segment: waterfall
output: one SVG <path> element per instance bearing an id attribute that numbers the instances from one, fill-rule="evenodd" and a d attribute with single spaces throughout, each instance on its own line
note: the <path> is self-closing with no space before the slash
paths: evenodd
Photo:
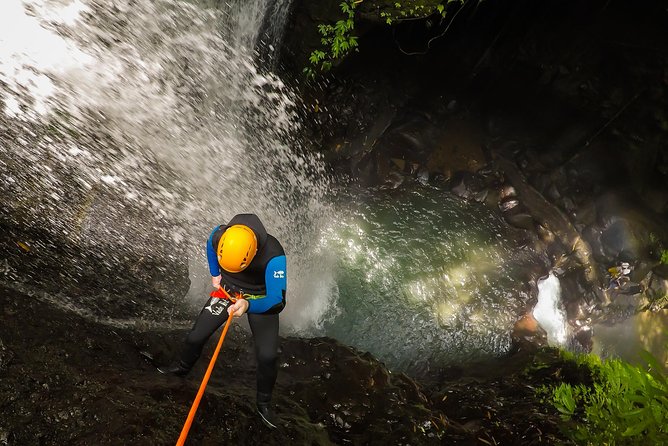
<path id="1" fill-rule="evenodd" d="M 540 325 L 547 333 L 548 344 L 552 346 L 562 346 L 566 343 L 567 337 L 567 327 L 565 311 L 561 302 L 561 288 L 559 280 L 553 273 L 538 281 L 538 301 L 533 311 L 533 315 Z"/>
<path id="2" fill-rule="evenodd" d="M 301 125 L 296 94 L 257 60 L 255 44 L 263 26 L 274 24 L 267 32 L 279 33 L 285 16 L 265 20 L 266 11 L 286 11 L 286 3 L 264 1 L 221 3 L 218 8 L 177 0 L 117 0 L 109 3 L 90 0 L 4 0 L 0 11 L 0 192 L 4 198 L 0 216 L 24 227 L 34 226 L 122 259 L 124 250 L 152 254 L 158 239 L 165 245 L 187 246 L 190 259 L 193 301 L 199 302 L 208 290 L 203 246 L 212 228 L 241 212 L 256 212 L 283 243 L 289 255 L 288 269 L 302 272 L 291 277 L 291 286 L 303 292 L 291 298 L 293 303 L 318 292 L 308 279 L 309 268 L 319 268 L 317 259 L 310 260 L 321 224 L 332 214 L 324 197 L 330 196 L 330 185 L 323 161 L 309 150 L 308 144 L 297 137 Z"/>
<path id="3" fill-rule="evenodd" d="M 253 51 L 258 53 L 264 64 L 272 68 L 275 64 L 283 37 L 285 26 L 290 8 L 290 0 L 260 0 L 248 1 L 238 0 L 227 5 L 228 14 L 225 21 L 226 35 L 230 36 L 231 44 L 236 48 L 243 48 L 246 52 Z"/>

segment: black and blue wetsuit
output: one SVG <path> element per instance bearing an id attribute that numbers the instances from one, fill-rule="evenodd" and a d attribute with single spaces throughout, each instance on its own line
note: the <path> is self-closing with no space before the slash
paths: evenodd
<path id="1" fill-rule="evenodd" d="M 270 398 L 277 374 L 279 314 L 285 306 L 285 298 L 287 281 L 285 252 L 278 240 L 268 233 L 258 217 L 253 214 L 238 214 L 228 224 L 215 227 L 207 241 L 207 254 L 209 269 L 212 276 L 221 275 L 221 286 L 231 295 L 242 294 L 249 304 L 247 314 L 255 345 L 255 351 L 258 365 L 257 376 L 258 400 Z M 222 235 L 227 228 L 237 224 L 248 226 L 256 234 L 259 249 L 248 267 L 239 273 L 230 273 L 220 268 L 216 253 L 216 249 Z M 202 309 L 186 339 L 186 344 L 181 357 L 181 364 L 189 369 L 200 356 L 203 347 L 209 338 L 228 318 L 227 308 L 231 302 L 211 297 Z"/>
<path id="2" fill-rule="evenodd" d="M 214 277 L 220 275 L 222 276 L 221 284 L 231 296 L 240 293 L 249 303 L 248 314 L 267 314 L 280 312 L 285 305 L 286 275 L 286 259 L 284 251 L 280 244 L 274 237 L 267 233 L 259 218 L 253 214 L 241 214 L 236 216 L 226 225 L 218 226 L 212 231 L 207 244 L 207 256 L 210 274 Z M 245 270 L 238 273 L 230 273 L 220 268 L 216 252 L 217 247 L 222 235 L 229 226 L 240 224 L 250 227 L 256 235 L 258 242 L 258 251 L 250 264 Z"/>

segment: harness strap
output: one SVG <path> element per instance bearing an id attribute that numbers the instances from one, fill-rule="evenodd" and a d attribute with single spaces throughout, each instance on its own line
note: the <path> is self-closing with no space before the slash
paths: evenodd
<path id="1" fill-rule="evenodd" d="M 210 297 L 214 297 L 215 298 L 228 300 L 233 303 L 235 303 L 238 299 L 242 299 L 245 297 L 240 293 L 235 293 L 235 295 L 233 298 L 223 287 L 219 287 L 219 288 L 215 290 L 210 293 Z"/>

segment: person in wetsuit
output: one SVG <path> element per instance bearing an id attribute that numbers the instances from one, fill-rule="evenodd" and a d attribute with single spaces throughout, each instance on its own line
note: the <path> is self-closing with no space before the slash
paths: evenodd
<path id="1" fill-rule="evenodd" d="M 212 296 L 207 301 L 186 338 L 180 360 L 169 366 L 157 368 L 161 373 L 185 376 L 198 359 L 207 340 L 231 316 L 240 317 L 246 312 L 254 340 L 257 363 L 257 411 L 266 426 L 276 428 L 276 420 L 270 408 L 271 397 L 277 374 L 279 315 L 286 303 L 286 256 L 283 248 L 276 238 L 268 234 L 259 218 L 253 214 L 238 214 L 232 218 L 228 224 L 214 228 L 207 242 L 207 257 L 213 288 L 221 287 L 231 296 L 241 297 L 234 302 Z"/>

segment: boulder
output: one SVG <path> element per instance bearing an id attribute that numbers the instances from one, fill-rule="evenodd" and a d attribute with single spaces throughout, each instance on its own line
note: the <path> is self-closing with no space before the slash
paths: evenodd
<path id="1" fill-rule="evenodd" d="M 450 191 L 454 194 L 462 198 L 469 200 L 474 200 L 480 202 L 484 202 L 488 192 L 485 180 L 482 176 L 466 171 L 457 171 L 451 178 L 449 184 Z"/>
<path id="2" fill-rule="evenodd" d="M 535 229 L 536 223 L 532 215 L 526 212 L 519 212 L 517 213 L 504 213 L 504 217 L 505 221 L 509 224 L 514 227 L 531 231 Z"/>
<path id="3" fill-rule="evenodd" d="M 432 141 L 427 163 L 429 170 L 443 173 L 446 177 L 450 177 L 454 172 L 461 171 L 475 172 L 484 166 L 488 161 L 482 147 L 483 143 L 481 137 L 482 131 L 474 121 L 461 118 L 454 118 L 444 122 L 442 132 Z"/>
<path id="4" fill-rule="evenodd" d="M 650 273 L 647 288 L 647 294 L 649 301 L 648 308 L 653 311 L 657 311 L 668 307 L 668 275 L 663 269 L 665 268 L 657 268 Z M 666 265 L 662 265 L 662 267 L 666 267 Z"/>
<path id="5" fill-rule="evenodd" d="M 602 229 L 600 238 L 602 250 L 607 259 L 614 261 L 618 260 L 631 261 L 639 258 L 641 253 L 641 246 L 642 242 L 629 221 L 622 219 L 617 219 Z"/>

